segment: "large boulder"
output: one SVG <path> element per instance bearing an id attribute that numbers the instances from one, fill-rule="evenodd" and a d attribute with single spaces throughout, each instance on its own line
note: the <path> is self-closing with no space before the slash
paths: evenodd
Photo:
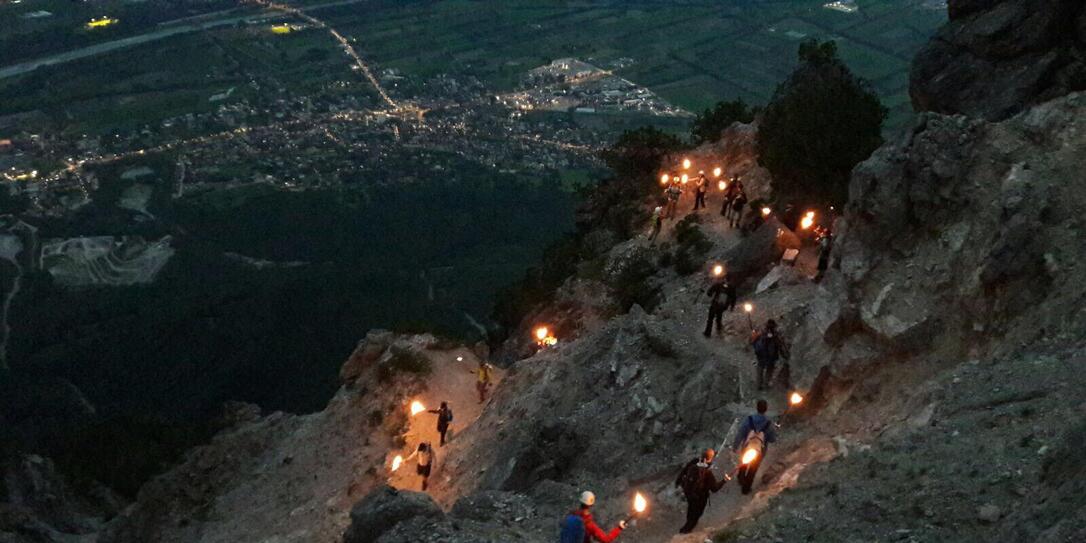
<path id="1" fill-rule="evenodd" d="M 1086 88 L 1086 4 L 1080 0 L 950 0 L 948 4 L 950 20 L 914 59 L 910 80 L 910 93 L 916 110 L 963 114 L 991 120 L 1005 119 L 1033 105 Z"/>
<path id="2" fill-rule="evenodd" d="M 400 523 L 421 517 L 428 519 L 441 520 L 445 514 L 429 495 L 423 493 L 397 490 L 387 485 L 376 490 L 357 503 L 350 512 L 351 523 L 344 536 L 343 543 L 374 543 Z"/>
<path id="3" fill-rule="evenodd" d="M 802 245 L 796 234 L 781 223 L 775 216 L 771 216 L 765 223 L 724 255 L 729 278 L 737 284 L 741 284 L 749 279 L 759 278 L 780 260 L 786 249 L 799 249 Z"/>

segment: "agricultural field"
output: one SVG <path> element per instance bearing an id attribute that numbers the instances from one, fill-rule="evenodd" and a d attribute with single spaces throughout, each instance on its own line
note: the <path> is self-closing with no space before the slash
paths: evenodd
<path id="1" fill-rule="evenodd" d="M 556 58 L 576 57 L 604 67 L 623 58 L 633 61 L 615 72 L 654 91 L 675 104 L 696 112 L 724 99 L 742 98 L 750 103 L 763 104 L 795 65 L 797 45 L 805 38 L 836 39 L 843 58 L 858 74 L 870 80 L 892 111 L 890 124 L 897 125 L 908 118 L 907 75 L 911 57 L 945 19 L 945 12 L 919 0 L 860 0 L 855 14 L 825 9 L 821 1 L 672 2 L 639 0 L 616 2 L 557 2 L 513 0 L 480 11 L 479 2 L 458 0 L 443 2 L 372 2 L 364 9 L 351 5 L 318 9 L 314 13 L 356 39 L 360 52 L 378 66 L 421 76 L 452 72 L 475 75 L 499 91 L 513 89 L 526 71 Z"/>

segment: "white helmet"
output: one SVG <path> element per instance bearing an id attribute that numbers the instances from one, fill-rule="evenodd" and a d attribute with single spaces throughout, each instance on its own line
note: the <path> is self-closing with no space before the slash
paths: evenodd
<path id="1" fill-rule="evenodd" d="M 587 506 L 593 506 L 596 500 L 594 493 L 590 491 L 585 491 L 581 493 L 580 499 L 580 503 Z"/>

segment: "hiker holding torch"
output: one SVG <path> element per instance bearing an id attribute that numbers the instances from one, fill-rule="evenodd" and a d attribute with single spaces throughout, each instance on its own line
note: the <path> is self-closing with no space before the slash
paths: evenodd
<path id="1" fill-rule="evenodd" d="M 621 520 L 616 527 L 609 531 L 604 531 L 596 522 L 591 512 L 591 508 L 595 505 L 596 497 L 592 491 L 583 491 L 580 497 L 579 507 L 566 515 L 561 524 L 560 543 L 588 543 L 592 541 L 603 543 L 610 543 L 616 539 L 627 526 L 628 520 Z M 635 511 L 638 504 L 635 498 Z M 644 502 L 643 496 L 640 501 Z"/>
<path id="2" fill-rule="evenodd" d="M 733 450 L 739 455 L 740 463 L 736 473 L 743 494 L 749 494 L 752 488 L 758 468 L 767 450 L 768 444 L 776 442 L 776 435 L 774 425 L 766 415 L 768 404 L 766 400 L 758 399 L 756 406 L 757 412 L 748 416 L 743 422 L 737 432 L 733 442 Z"/>
<path id="3" fill-rule="evenodd" d="M 705 450 L 701 456 L 690 461 L 681 471 L 676 481 L 675 485 L 681 489 L 687 502 L 686 523 L 680 528 L 679 533 L 684 534 L 693 531 L 708 505 L 710 494 L 718 492 L 727 481 L 731 480 L 731 476 L 726 474 L 718 481 L 712 471 L 712 464 L 715 457 L 715 451 L 711 448 Z"/>

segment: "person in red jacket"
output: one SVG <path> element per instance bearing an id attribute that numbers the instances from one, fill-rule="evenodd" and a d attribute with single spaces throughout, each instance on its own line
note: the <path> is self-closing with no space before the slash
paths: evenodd
<path id="1" fill-rule="evenodd" d="M 626 520 L 620 521 L 617 526 L 607 533 L 595 522 L 590 510 L 595 502 L 595 496 L 591 491 L 586 491 L 581 494 L 580 501 L 580 507 L 569 514 L 572 516 L 579 517 L 583 523 L 584 529 L 584 543 L 590 543 L 594 541 L 601 543 L 610 543 L 616 540 L 620 534 L 626 527 Z"/>

